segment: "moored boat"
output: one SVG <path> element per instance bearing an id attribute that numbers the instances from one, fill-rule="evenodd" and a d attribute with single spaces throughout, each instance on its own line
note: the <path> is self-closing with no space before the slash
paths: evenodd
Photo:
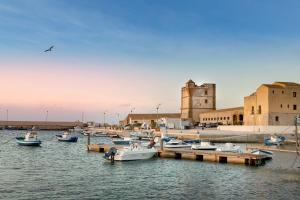
<path id="1" fill-rule="evenodd" d="M 42 141 L 37 139 L 37 132 L 27 132 L 25 135 L 25 137 L 16 137 L 17 144 L 21 145 L 22 146 L 40 146 L 42 142 Z"/>
<path id="2" fill-rule="evenodd" d="M 284 136 L 272 135 L 274 136 L 270 136 L 270 137 L 265 139 L 264 142 L 265 145 L 270 146 L 275 145 L 279 146 L 279 145 L 283 144 L 286 139 Z"/>
<path id="3" fill-rule="evenodd" d="M 169 142 L 165 142 L 164 147 L 169 148 L 181 148 L 190 147 L 193 145 L 184 142 L 180 140 L 175 139 L 171 139 Z"/>
<path id="4" fill-rule="evenodd" d="M 112 157 L 110 156 L 113 156 L 113 159 L 117 161 L 125 161 L 142 160 L 149 159 L 153 157 L 157 152 L 158 151 L 154 148 L 153 147 L 149 148 L 143 147 L 135 143 L 136 144 L 133 144 L 129 147 L 125 147 L 125 148 L 118 150 L 115 149 L 111 150 L 110 151 L 105 153 L 104 158 L 110 160 L 111 160 Z"/>
<path id="5" fill-rule="evenodd" d="M 227 152 L 238 153 L 242 153 L 241 147 L 232 143 L 225 143 L 225 145 L 218 148 L 217 147 L 217 151 Z"/>
<path id="6" fill-rule="evenodd" d="M 65 132 L 61 135 L 56 135 L 56 136 L 58 140 L 58 141 L 65 142 L 77 142 L 78 138 L 77 136 L 71 136 L 69 132 Z"/>
<path id="7" fill-rule="evenodd" d="M 217 148 L 218 147 L 214 145 L 209 142 L 207 142 L 201 141 L 200 144 L 192 144 L 191 149 L 194 150 L 208 150 L 215 151 Z"/>
<path id="8" fill-rule="evenodd" d="M 132 139 L 128 137 L 123 137 L 125 138 L 115 138 L 111 141 L 116 145 L 130 145 L 133 140 Z"/>
<path id="9" fill-rule="evenodd" d="M 251 154 L 260 155 L 266 156 L 266 157 L 271 159 L 272 157 L 273 159 L 273 152 L 265 150 L 255 149 L 251 151 Z"/>

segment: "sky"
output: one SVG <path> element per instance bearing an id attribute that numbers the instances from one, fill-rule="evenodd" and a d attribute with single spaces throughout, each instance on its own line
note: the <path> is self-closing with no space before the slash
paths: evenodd
<path id="1" fill-rule="evenodd" d="M 205 83 L 217 83 L 217 108 L 243 106 L 243 97 L 252 93 L 260 84 L 282 81 L 300 82 L 299 54 L 300 50 L 300 2 L 296 0 L 227 0 L 186 0 L 91 0 L 87 1 L 75 0 L 0 0 L 0 120 L 6 120 L 8 112 L 8 120 L 45 120 L 47 111 L 49 121 L 68 121 L 81 120 L 83 112 L 85 121 L 103 122 L 105 111 L 107 122 L 116 123 L 118 118 L 123 119 L 132 109 L 134 113 L 156 113 L 155 106 L 161 104 L 159 112 L 180 112 L 180 96 L 181 88 L 189 78 L 199 85 Z M 42 52 L 54 44 L 53 52 Z"/>

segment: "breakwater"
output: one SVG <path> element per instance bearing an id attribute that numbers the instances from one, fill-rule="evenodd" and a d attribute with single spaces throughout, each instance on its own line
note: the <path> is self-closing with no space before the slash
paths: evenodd
<path id="1" fill-rule="evenodd" d="M 0 128 L 4 129 L 23 130 L 29 129 L 33 127 L 34 127 L 41 130 L 65 130 L 78 126 L 82 127 L 83 125 L 83 123 L 78 121 L 74 122 L 65 122 L 47 121 L 0 121 Z"/>

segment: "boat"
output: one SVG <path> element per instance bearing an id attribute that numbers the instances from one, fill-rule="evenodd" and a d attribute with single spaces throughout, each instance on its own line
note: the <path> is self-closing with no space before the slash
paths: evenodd
<path id="1" fill-rule="evenodd" d="M 37 139 L 37 132 L 30 132 L 30 131 L 25 134 L 25 137 L 16 137 L 17 144 L 21 145 L 22 146 L 40 146 L 42 142 L 42 141 Z"/>
<path id="2" fill-rule="evenodd" d="M 195 140 L 182 140 L 186 143 L 193 144 L 200 144 L 201 140 L 197 139 Z"/>
<path id="3" fill-rule="evenodd" d="M 257 155 L 261 155 L 266 156 L 266 157 L 271 159 L 272 157 L 273 159 L 273 152 L 265 150 L 255 149 L 251 151 L 251 154 Z"/>
<path id="4" fill-rule="evenodd" d="M 116 145 L 130 145 L 133 140 L 133 139 L 129 137 L 126 137 L 122 138 L 115 138 L 111 141 Z"/>
<path id="5" fill-rule="evenodd" d="M 73 128 L 74 132 L 81 133 L 82 133 L 83 129 L 79 126 L 76 126 Z"/>
<path id="6" fill-rule="evenodd" d="M 56 136 L 58 140 L 58 141 L 65 142 L 77 142 L 78 138 L 77 136 L 71 136 L 69 132 L 65 132 L 61 135 L 56 135 Z"/>
<path id="7" fill-rule="evenodd" d="M 109 137 L 107 133 L 101 132 L 96 132 L 92 135 L 95 137 Z"/>
<path id="8" fill-rule="evenodd" d="M 157 152 L 157 151 L 154 147 L 148 148 L 142 146 L 137 144 L 138 143 L 133 143 L 135 144 L 131 144 L 130 147 L 126 147 L 122 149 L 118 150 L 116 150 L 113 146 L 111 150 L 107 152 L 106 152 L 104 156 L 105 159 L 110 160 L 112 159 L 118 161 L 127 161 L 142 160 L 151 159 Z"/>
<path id="9" fill-rule="evenodd" d="M 279 145 L 283 144 L 286 139 L 284 136 L 274 135 L 273 136 L 269 136 L 271 137 L 265 139 L 264 142 L 265 145 L 270 146 L 275 145 L 279 146 Z"/>
<path id="10" fill-rule="evenodd" d="M 143 130 L 141 131 L 135 131 L 130 133 L 131 138 L 132 137 L 139 138 L 141 140 L 148 140 L 152 139 L 154 135 L 153 132 L 154 131 L 148 130 Z"/>
<path id="11" fill-rule="evenodd" d="M 241 147 L 232 143 L 225 143 L 225 145 L 221 147 L 217 148 L 217 151 L 228 152 L 238 153 L 242 153 Z"/>
<path id="12" fill-rule="evenodd" d="M 199 144 L 192 144 L 191 149 L 194 150 L 208 150 L 215 151 L 217 148 L 218 147 L 214 145 L 209 142 L 205 142 L 203 141 Z"/>
<path id="13" fill-rule="evenodd" d="M 165 142 L 164 147 L 169 148 L 181 148 L 190 147 L 193 145 L 183 142 L 182 140 L 172 139 L 168 142 Z"/>

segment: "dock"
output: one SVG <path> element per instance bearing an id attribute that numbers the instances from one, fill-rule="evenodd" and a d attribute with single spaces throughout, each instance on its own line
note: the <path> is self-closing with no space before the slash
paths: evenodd
<path id="1" fill-rule="evenodd" d="M 157 156 L 160 158 L 171 158 L 181 160 L 179 159 L 189 160 L 193 160 L 203 162 L 212 162 L 223 163 L 242 164 L 248 166 L 259 166 L 264 165 L 266 160 L 271 159 L 267 157 L 262 155 L 256 155 L 248 153 L 233 153 L 229 152 L 211 151 L 192 150 L 186 149 L 171 149 L 165 148 L 162 150 L 158 150 Z M 87 146 L 88 151 L 91 151 L 103 153 L 108 151 L 112 146 L 107 144 L 91 144 Z M 117 149 L 123 148 L 121 146 L 113 146 Z"/>

